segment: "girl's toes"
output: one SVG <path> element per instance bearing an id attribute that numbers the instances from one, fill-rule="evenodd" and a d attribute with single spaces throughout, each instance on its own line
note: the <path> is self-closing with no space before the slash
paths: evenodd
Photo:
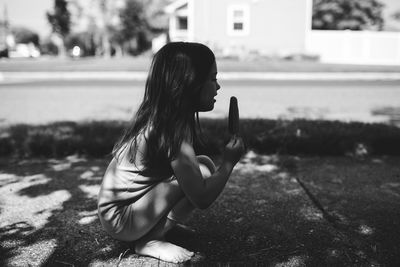
<path id="1" fill-rule="evenodd" d="M 187 257 L 191 257 L 195 254 L 193 252 L 189 251 L 188 252 L 186 249 L 185 254 Z"/>

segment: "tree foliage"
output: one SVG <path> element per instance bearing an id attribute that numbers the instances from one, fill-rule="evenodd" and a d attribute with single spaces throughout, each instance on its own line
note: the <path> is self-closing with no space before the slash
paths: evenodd
<path id="1" fill-rule="evenodd" d="M 392 14 L 392 18 L 396 20 L 400 21 L 400 10 L 396 11 L 396 12 Z"/>
<path id="2" fill-rule="evenodd" d="M 63 37 L 65 37 L 70 33 L 71 21 L 71 15 L 67 7 L 68 3 L 66 0 L 55 0 L 54 3 L 54 8 L 53 12 L 47 12 L 47 18 L 50 24 L 51 24 L 52 30 L 53 32 L 58 34 Z"/>
<path id="3" fill-rule="evenodd" d="M 132 39 L 137 37 L 140 33 L 147 29 L 147 25 L 143 7 L 142 3 L 136 0 L 127 0 L 124 8 L 120 11 L 121 29 L 121 33 L 124 40 L 128 41 Z"/>
<path id="4" fill-rule="evenodd" d="M 150 30 L 146 15 L 145 8 L 145 1 L 139 0 L 126 0 L 124 6 L 120 8 L 118 13 L 119 21 L 119 25 L 108 25 L 109 38 L 114 48 L 124 53 L 136 54 L 141 52 L 148 48 L 148 43 L 147 38 Z"/>
<path id="5" fill-rule="evenodd" d="M 39 41 L 40 39 L 38 34 L 31 30 L 27 28 L 23 27 L 15 27 L 11 30 L 16 42 L 16 43 L 20 43 L 27 44 L 32 43 L 36 46 L 39 46 Z"/>
<path id="6" fill-rule="evenodd" d="M 144 5 L 144 9 L 147 22 L 150 29 L 155 32 L 162 32 L 167 30 L 169 25 L 168 20 L 169 15 L 165 13 L 164 8 L 171 2 L 168 0 L 147 0 L 143 1 L 143 0 L 142 1 Z"/>
<path id="7" fill-rule="evenodd" d="M 384 20 L 382 14 L 382 10 L 384 5 L 377 0 L 313 0 L 313 12 L 312 29 L 331 30 L 382 30 L 384 25 Z"/>

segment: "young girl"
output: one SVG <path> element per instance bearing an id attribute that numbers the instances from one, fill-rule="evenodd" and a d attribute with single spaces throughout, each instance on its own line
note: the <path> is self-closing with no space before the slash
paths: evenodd
<path id="1" fill-rule="evenodd" d="M 216 78 L 217 70 L 214 54 L 207 46 L 197 43 L 176 42 L 165 45 L 154 57 L 145 88 L 145 95 L 133 121 L 113 150 L 113 158 L 105 173 L 98 198 L 98 212 L 101 223 L 106 231 L 114 238 L 124 241 L 135 241 L 135 250 L 137 254 L 151 256 L 165 261 L 178 263 L 190 260 L 194 253 L 166 241 L 163 236 L 179 222 L 185 221 L 194 208 L 204 209 L 211 205 L 222 191 L 234 167 L 244 152 L 244 145 L 241 137 L 233 137 L 224 149 L 222 165 L 217 169 L 211 159 L 203 155 L 196 156 L 193 145 L 197 138 L 198 118 L 196 125 L 195 115 L 200 111 L 209 111 L 213 109 L 217 92 L 220 88 Z"/>

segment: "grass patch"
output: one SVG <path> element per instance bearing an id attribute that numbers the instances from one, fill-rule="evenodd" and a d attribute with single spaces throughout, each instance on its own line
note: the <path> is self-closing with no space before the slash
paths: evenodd
<path id="1" fill-rule="evenodd" d="M 381 124 L 351 123 L 335 121 L 321 121 L 299 120 L 287 121 L 260 119 L 243 119 L 241 123 L 241 133 L 248 148 L 262 154 L 268 154 L 277 153 L 291 155 L 301 155 L 338 156 L 351 154 L 360 156 L 371 155 L 400 155 L 400 128 Z M 9 157 L 26 158 L 33 157 L 50 157 L 59 158 L 74 154 L 97 158 L 109 155 L 114 144 L 122 133 L 126 123 L 121 121 L 94 121 L 90 122 L 60 122 L 43 125 L 34 125 L 20 124 L 7 127 L 0 130 L 0 157 Z M 211 156 L 219 154 L 229 137 L 226 119 L 203 119 L 201 123 L 203 135 L 205 140 L 205 146 L 197 146 L 198 153 L 206 154 Z"/>

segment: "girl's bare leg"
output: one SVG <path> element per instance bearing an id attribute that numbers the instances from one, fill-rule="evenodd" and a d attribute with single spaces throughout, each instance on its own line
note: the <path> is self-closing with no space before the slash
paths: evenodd
<path id="1" fill-rule="evenodd" d="M 164 240 L 164 233 L 173 226 L 168 221 L 166 215 L 173 207 L 177 203 L 184 197 L 184 195 L 179 186 L 176 180 L 171 182 L 163 182 L 155 186 L 153 189 L 140 199 L 134 203 L 132 215 L 134 214 L 133 224 L 136 229 L 135 233 L 140 234 L 141 237 L 135 242 L 135 250 L 137 254 L 149 256 L 165 261 L 177 263 L 189 260 L 193 255 L 193 253 L 181 247 L 175 245 Z"/>
<path id="2" fill-rule="evenodd" d="M 169 220 L 164 216 L 158 223 L 150 232 L 140 239 L 135 242 L 135 252 L 141 255 L 150 256 L 164 261 L 177 263 L 182 262 L 188 261 L 194 254 L 194 253 L 181 247 L 168 242 L 164 240 L 165 231 L 173 225 L 169 225 Z"/>
<path id="3" fill-rule="evenodd" d="M 191 214 L 195 208 L 194 207 L 186 197 L 185 197 L 179 201 L 173 208 L 168 215 L 167 218 L 173 221 L 177 224 L 183 225 L 181 223 L 185 222 Z M 206 179 L 212 175 L 215 172 L 216 168 L 212 160 L 209 157 L 202 155 L 197 156 L 197 157 L 199 164 L 200 170 L 204 179 Z M 187 226 L 182 226 L 185 227 Z"/>
<path id="4" fill-rule="evenodd" d="M 178 263 L 190 260 L 194 253 L 173 244 L 165 241 L 164 238 L 165 233 L 173 227 L 177 222 L 187 218 L 193 210 L 194 208 L 190 202 L 185 198 L 176 181 L 172 181 L 167 189 L 165 183 L 161 183 L 162 186 L 157 185 L 152 191 L 146 194 L 147 198 L 156 198 L 157 203 L 160 203 L 159 211 L 163 210 L 170 210 L 168 217 L 173 218 L 170 219 L 165 215 L 160 218 L 144 236 L 135 242 L 135 250 L 137 254 L 149 256 L 160 259 L 165 261 Z M 209 160 L 202 158 L 204 159 L 199 159 L 200 169 L 204 178 L 208 178 L 215 169 L 215 167 L 210 159 Z M 149 225 L 151 220 L 148 216 L 148 214 L 144 214 L 146 218 L 135 218 L 143 221 L 143 223 Z M 134 214 L 138 215 L 138 209 L 141 210 L 139 201 L 143 199 L 141 199 L 135 203 L 135 210 Z M 168 208 L 168 203 L 176 204 L 169 209 Z M 149 203 L 142 203 L 145 205 L 149 208 Z M 208 167 L 211 161 L 212 166 Z M 205 165 L 203 161 L 208 161 Z M 155 206 L 154 208 L 155 212 L 157 209 Z"/>

